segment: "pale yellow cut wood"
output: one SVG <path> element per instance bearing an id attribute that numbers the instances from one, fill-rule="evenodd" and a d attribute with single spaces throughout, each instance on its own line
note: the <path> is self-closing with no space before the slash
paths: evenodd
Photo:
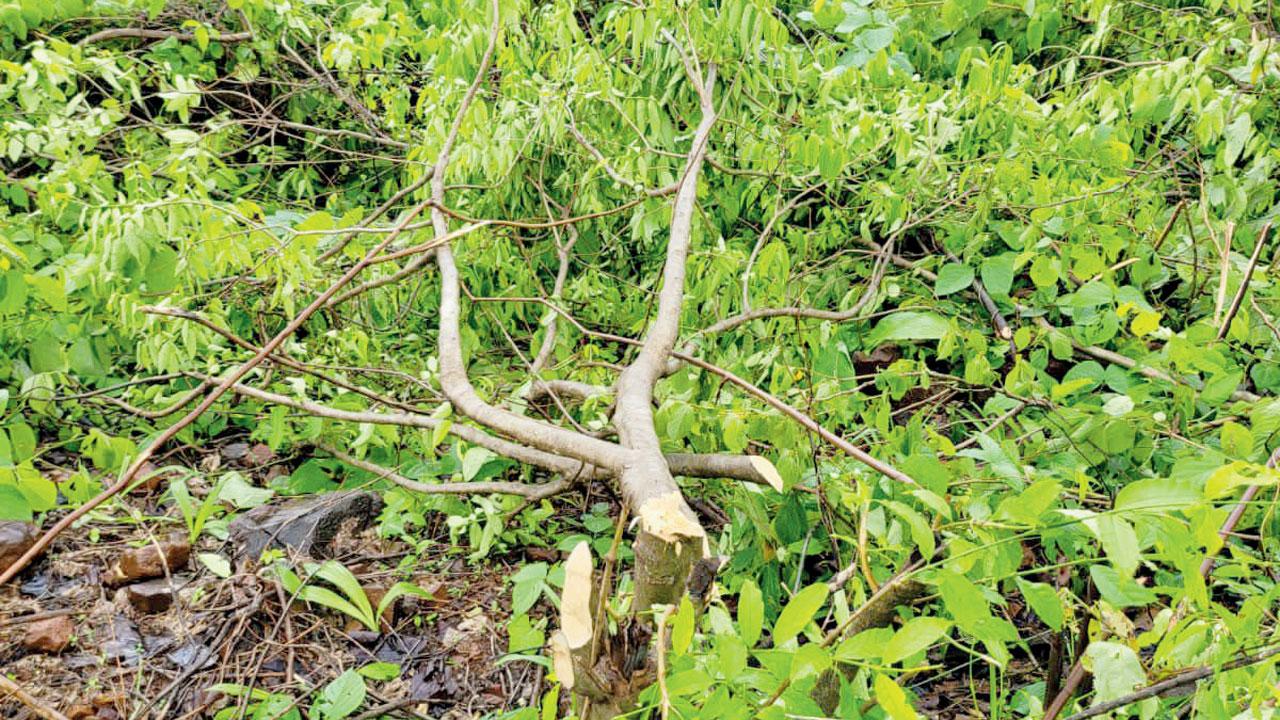
<path id="1" fill-rule="evenodd" d="M 749 461 L 753 467 L 766 481 L 775 491 L 782 492 L 784 488 L 783 480 L 779 472 L 770 460 L 762 456 L 750 456 Z"/>
<path id="2" fill-rule="evenodd" d="M 565 582 L 561 606 L 561 627 L 569 649 L 578 649 L 588 644 L 593 636 L 593 626 L 590 608 L 590 602 L 592 583 L 592 557 L 587 541 L 582 541 L 574 548 L 565 564 Z"/>
<path id="3" fill-rule="evenodd" d="M 562 631 L 555 631 L 550 637 L 548 643 L 552 658 L 553 668 L 558 679 L 565 689 L 570 690 L 574 687 L 575 677 L 573 666 L 572 654 Z"/>
<path id="4" fill-rule="evenodd" d="M 679 492 L 670 492 L 646 501 L 639 509 L 638 516 L 642 530 L 666 542 L 673 543 L 686 539 L 705 537 L 705 531 L 688 512 L 683 499 Z"/>

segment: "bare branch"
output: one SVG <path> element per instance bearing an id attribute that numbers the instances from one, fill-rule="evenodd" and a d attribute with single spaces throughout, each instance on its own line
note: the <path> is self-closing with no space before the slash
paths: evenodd
<path id="1" fill-rule="evenodd" d="M 408 412 L 348 411 L 307 400 L 302 400 L 236 383 L 232 388 L 235 393 L 267 402 L 286 406 L 312 415 L 347 422 L 405 426 L 435 430 L 443 421 L 424 414 Z M 541 451 L 491 435 L 477 428 L 453 421 L 449 426 L 448 433 L 471 444 L 486 448 L 499 455 L 566 476 L 575 476 L 585 471 L 593 477 L 597 472 L 593 467 L 576 460 Z"/>
<path id="2" fill-rule="evenodd" d="M 1257 266 L 1261 253 L 1271 229 L 1271 224 L 1267 223 L 1262 229 L 1258 236 L 1255 246 L 1239 286 L 1223 319 L 1216 337 L 1217 342 L 1223 340 L 1230 329 L 1231 323 L 1238 312 L 1243 299 L 1247 292 L 1251 278 Z"/>
<path id="3" fill-rule="evenodd" d="M 459 275 L 450 245 L 445 242 L 435 253 L 441 277 L 441 300 L 439 312 L 439 339 L 440 381 L 443 390 L 458 412 L 532 447 L 617 471 L 625 463 L 625 453 L 617 445 L 519 415 L 492 405 L 480 398 L 469 380 L 461 348 L 460 320 L 461 316 Z M 448 236 L 447 220 L 442 209 L 445 189 L 444 178 L 452 148 L 465 115 L 487 73 L 496 46 L 500 28 L 499 3 L 494 0 L 491 11 L 493 15 L 489 43 L 473 83 L 467 90 L 444 142 L 431 176 L 431 213 L 437 236 Z"/>
<path id="4" fill-rule="evenodd" d="M 553 395 L 571 398 L 583 401 L 593 397 L 609 395 L 611 391 L 607 388 L 587 383 L 577 381 L 553 379 L 554 380 L 536 380 L 531 384 L 527 398 L 532 401 Z"/>
<path id="5" fill-rule="evenodd" d="M 798 193 L 782 207 L 771 216 L 756 241 L 748 258 L 742 275 L 741 286 L 741 301 L 744 314 L 749 313 L 751 309 L 749 286 L 750 278 L 756 259 L 766 243 L 778 221 L 784 216 L 801 204 L 812 190 L 819 186 L 814 185 Z"/>
<path id="6" fill-rule="evenodd" d="M 535 502 L 567 491 L 573 487 L 573 483 L 565 479 L 559 479 L 540 484 L 527 484 L 512 482 L 449 482 L 432 484 L 424 483 L 410 479 L 390 469 L 355 457 L 328 445 L 318 444 L 317 446 L 345 464 L 373 473 L 411 491 L 426 494 L 481 495 L 486 494 L 499 494 L 519 496 Z"/>
<path id="7" fill-rule="evenodd" d="M 568 126 L 570 133 L 588 152 L 597 162 L 608 176 L 620 184 L 634 191 L 647 197 L 661 197 L 675 192 L 681 185 L 677 184 L 661 188 L 647 188 L 641 183 L 627 179 L 614 169 L 604 156 L 578 129 L 571 117 Z"/>
<path id="8" fill-rule="evenodd" d="M 195 41 L 196 37 L 194 33 L 180 32 L 141 28 L 115 28 L 100 31 L 85 37 L 78 44 L 83 46 L 108 40 L 125 38 L 136 39 L 163 40 L 174 38 L 184 42 Z M 209 40 L 217 42 L 241 42 L 251 40 L 254 35 L 250 32 L 215 33 L 210 34 Z"/>

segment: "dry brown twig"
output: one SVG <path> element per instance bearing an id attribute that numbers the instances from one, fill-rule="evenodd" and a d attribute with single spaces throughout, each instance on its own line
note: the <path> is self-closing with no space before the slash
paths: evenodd
<path id="1" fill-rule="evenodd" d="M 61 712 L 49 707 L 25 691 L 22 687 L 2 673 L 0 673 L 0 703 L 10 697 L 26 707 L 36 716 L 44 720 L 69 720 Z"/>

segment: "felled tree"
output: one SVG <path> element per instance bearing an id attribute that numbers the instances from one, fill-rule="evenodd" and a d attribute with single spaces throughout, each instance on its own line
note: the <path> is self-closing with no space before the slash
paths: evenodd
<path id="1" fill-rule="evenodd" d="M 634 83 L 665 88 L 664 101 L 689 114 L 672 124 L 655 119 L 648 129 L 665 137 L 648 139 L 640 132 L 628 142 L 645 148 L 622 160 L 670 165 L 671 182 L 656 190 L 627 179 L 584 133 L 574 117 L 607 110 L 588 93 L 543 113 L 542 127 L 528 129 L 573 149 L 561 162 L 580 164 L 631 197 L 618 206 L 574 216 L 572 199 L 561 205 L 539 184 L 540 203 L 560 206 L 559 218 L 531 221 L 498 217 L 473 218 L 451 205 L 448 184 L 463 129 L 480 104 L 504 108 L 502 38 L 525 19 L 492 3 L 483 54 L 447 125 L 432 117 L 426 126 L 392 128 L 283 39 L 281 52 L 322 91 L 331 92 L 362 130 L 304 124 L 262 115 L 245 117 L 245 107 L 229 105 L 229 133 L 243 133 L 259 125 L 329 137 L 346 137 L 415 154 L 413 138 L 434 149 L 435 158 L 425 171 L 406 163 L 407 181 L 375 211 L 303 262 L 320 272 L 347 257 L 359 238 L 377 238 L 343 273 L 264 344 L 247 341 L 197 312 L 165 306 L 142 307 L 145 312 L 192 321 L 255 354 L 220 376 L 189 372 L 200 384 L 163 410 L 138 412 L 154 420 L 173 414 L 199 397 L 201 401 L 139 453 L 113 486 L 56 524 L 55 533 L 132 482 L 158 449 L 201 416 L 228 392 L 335 420 L 444 430 L 469 444 L 544 470 L 559 478 L 538 486 L 492 483 L 425 485 L 396 477 L 420 492 L 505 493 L 540 500 L 588 478 L 615 481 L 634 524 L 631 619 L 610 636 L 592 595 L 612 592 L 592 578 L 590 553 L 581 545 L 569 560 L 563 627 L 554 639 L 562 682 L 593 702 L 595 716 L 606 717 L 625 708 L 655 676 L 650 652 L 654 607 L 676 605 L 691 588 L 701 598 L 715 571 L 704 530 L 675 481 L 675 475 L 734 478 L 781 488 L 781 477 L 773 464 L 761 456 L 665 453 L 654 422 L 655 391 L 660 380 L 692 359 L 678 351 L 702 174 L 716 134 L 720 105 L 730 102 L 741 119 L 749 92 L 725 92 L 720 86 L 753 86 L 760 80 L 741 74 L 783 58 L 760 46 L 765 37 L 780 39 L 781 25 L 751 9 L 745 16 L 750 32 L 739 32 L 730 17 L 670 6 L 659 13 L 624 14 L 631 21 L 653 24 L 631 32 L 635 47 L 612 49 Z M 456 245 L 479 231 L 504 227 L 553 230 L 558 268 L 553 291 L 535 301 L 547 307 L 541 344 L 526 367 L 525 401 L 550 398 L 558 407 L 599 394 L 613 397 L 607 434 L 534 418 L 482 397 L 472 384 L 463 340 L 463 318 L 477 306 L 465 306 Z M 644 202 L 670 203 L 664 250 L 655 277 L 635 279 L 638 285 L 658 289 L 640 340 L 590 333 L 635 349 L 610 387 L 540 377 L 566 322 L 586 330 L 559 305 L 581 225 Z M 439 388 L 453 412 L 475 424 L 449 421 L 371 388 L 327 375 L 281 351 L 290 337 L 318 315 L 340 325 L 340 308 L 372 292 L 416 280 L 433 258 L 439 277 L 436 347 Z M 316 378 L 397 412 L 346 410 L 253 387 L 243 382 L 263 362 Z M 194 39 L 170 30 L 125 28 L 85 37 L 81 45 L 112 41 Z M 699 363 L 815 428 L 808 417 L 729 372 Z M 787 309 L 737 316 L 711 329 L 716 333 L 759 317 L 805 315 L 807 311 Z M 422 227 L 424 213 L 435 236 L 408 245 L 399 238 Z M 893 474 L 898 474 L 829 432 L 821 431 L 857 456 Z M 378 468 L 331 446 L 332 454 L 359 468 Z M 740 43 L 711 43 L 711 36 L 729 30 Z M 380 227 L 372 223 L 407 203 L 395 221 Z M 581 43 L 560 17 L 545 20 Z M 248 41 L 253 32 L 221 35 L 224 42 Z M 356 283 L 368 268 L 395 268 Z M 476 152 L 478 128 L 472 124 L 469 151 Z M 664 143 L 685 147 L 678 153 L 655 150 Z M 447 96 L 448 82 L 436 89 Z"/>

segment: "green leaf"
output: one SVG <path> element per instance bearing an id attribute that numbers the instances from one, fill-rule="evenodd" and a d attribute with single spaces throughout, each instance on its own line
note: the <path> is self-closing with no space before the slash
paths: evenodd
<path id="1" fill-rule="evenodd" d="M 908 621 L 894 635 L 884 648 L 882 659 L 885 664 L 893 664 L 908 658 L 925 649 L 947 633 L 953 623 L 945 619 L 933 617 L 919 617 Z"/>
<path id="2" fill-rule="evenodd" d="M 945 608 L 965 631 L 973 634 L 984 620 L 990 617 L 989 603 L 975 584 L 963 575 L 952 570 L 943 569 L 936 572 L 935 577 Z"/>
<path id="3" fill-rule="evenodd" d="M 875 698 L 878 704 L 888 715 L 893 720 L 918 720 L 918 716 L 908 700 L 905 693 L 899 685 L 887 676 L 878 674 L 875 678 L 874 683 Z"/>
<path id="4" fill-rule="evenodd" d="M 232 568 L 229 560 L 225 557 L 216 553 L 197 553 L 197 559 L 216 576 L 224 579 L 232 576 Z"/>
<path id="5" fill-rule="evenodd" d="M 545 563 L 531 563 L 512 576 L 512 613 L 517 615 L 527 612 L 537 601 L 542 594 L 547 574 L 548 568 Z"/>
<path id="6" fill-rule="evenodd" d="M 1163 513 L 1182 509 L 1201 500 L 1201 493 L 1196 483 L 1189 479 L 1181 478 L 1149 478 L 1130 483 L 1119 490 L 1114 503 L 1115 510 L 1120 511 L 1146 510 Z"/>
<path id="7" fill-rule="evenodd" d="M 487 462 L 496 457 L 494 453 L 486 448 L 480 447 L 472 447 L 467 450 L 462 459 L 462 473 L 465 481 L 471 481 L 478 475 L 481 469 Z"/>
<path id="8" fill-rule="evenodd" d="M 907 524 L 913 541 L 920 550 L 922 557 L 929 558 L 933 556 L 936 547 L 936 543 L 933 530 L 928 521 L 921 513 L 902 503 L 895 501 L 885 501 L 885 505 L 889 508 Z"/>
<path id="9" fill-rule="evenodd" d="M 1247 459 L 1253 454 L 1254 440 L 1252 432 L 1241 424 L 1228 420 L 1220 427 L 1220 443 L 1224 452 L 1229 456 L 1239 459 Z M 17 444 L 15 440 L 15 448 Z"/>
<path id="10" fill-rule="evenodd" d="M 1008 295 L 1011 289 L 1014 277 L 1014 263 L 1017 256 L 1012 253 L 1004 253 L 987 259 L 982 263 L 980 272 L 983 285 L 992 295 Z"/>
<path id="11" fill-rule="evenodd" d="M 1126 696 L 1147 683 L 1147 677 L 1141 661 L 1133 649 L 1123 644 L 1115 642 L 1096 641 L 1089 644 L 1085 652 L 1084 663 L 1094 680 L 1096 692 L 1093 702 L 1100 703 Z M 1157 698 L 1151 698 L 1152 703 L 1158 703 Z M 1143 717 L 1150 716 L 1144 711 Z"/>
<path id="12" fill-rule="evenodd" d="M 226 502 L 239 509 L 249 509 L 263 505 L 273 497 L 274 491 L 264 488 L 259 488 L 250 484 L 244 476 L 237 472 L 232 472 L 224 476 L 223 480 L 219 485 L 218 500 Z"/>
<path id="13" fill-rule="evenodd" d="M 904 311 L 894 313 L 880 320 L 868 335 L 865 343 L 866 347 L 875 347 L 886 341 L 899 340 L 934 340 L 942 338 L 950 328 L 950 322 L 938 314 L 930 311 Z"/>
<path id="14" fill-rule="evenodd" d="M 1235 164 L 1250 137 L 1254 134 L 1252 121 L 1248 113 L 1240 113 L 1224 130 L 1226 141 L 1223 152 L 1223 162 L 1226 167 L 1231 167 Z"/>
<path id="15" fill-rule="evenodd" d="M 1141 558 L 1138 545 L 1138 539 L 1132 526 L 1128 522 L 1114 514 L 1099 514 L 1086 523 L 1098 538 L 1108 559 L 1114 564 L 1118 572 L 1128 577 L 1132 576 L 1138 567 Z"/>
<path id="16" fill-rule="evenodd" d="M 1156 602 L 1157 596 L 1150 590 L 1140 585 L 1131 578 L 1120 574 L 1113 568 L 1106 565 L 1094 564 L 1089 567 L 1089 573 L 1103 599 L 1117 608 L 1140 607 Z"/>
<path id="17" fill-rule="evenodd" d="M 975 274 L 973 269 L 967 265 L 956 263 L 950 263 L 940 268 L 935 285 L 935 295 L 940 297 L 958 292 L 967 288 L 972 284 Z"/>
<path id="18" fill-rule="evenodd" d="M 508 653 L 512 654 L 536 651 L 546 643 L 545 633 L 535 625 L 528 615 L 522 613 L 516 615 L 507 623 Z"/>
<path id="19" fill-rule="evenodd" d="M 672 650 L 675 655 L 682 655 L 688 652 L 693 638 L 695 626 L 695 611 L 687 593 L 682 596 L 680 605 L 672 620 Z"/>
<path id="20" fill-rule="evenodd" d="M 1270 468 L 1260 465 L 1243 461 L 1235 461 L 1220 468 L 1211 474 L 1205 484 L 1204 493 L 1207 498 L 1213 499 L 1220 498 L 1240 486 L 1250 485 L 1271 486 L 1280 483 L 1280 470 Z"/>
<path id="21" fill-rule="evenodd" d="M 14 520 L 28 522 L 32 520 L 33 514 L 26 498 L 16 487 L 0 483 L 0 520 Z"/>
<path id="22" fill-rule="evenodd" d="M 754 647 L 761 635 L 764 609 L 762 593 L 753 580 L 747 578 L 739 591 L 737 612 L 738 632 L 740 638 L 747 647 Z"/>
<path id="23" fill-rule="evenodd" d="M 887 644 L 894 634 L 892 628 L 873 628 L 861 632 L 842 641 L 836 650 L 835 657 L 841 661 L 848 662 L 880 658 L 885 650 Z"/>
<path id="24" fill-rule="evenodd" d="M 400 676 L 401 668 L 399 664 L 387 662 L 374 662 L 363 666 L 357 672 L 362 676 L 371 680 L 386 681 L 390 681 Z"/>
<path id="25" fill-rule="evenodd" d="M 322 689 L 312 706 L 312 717 L 321 720 L 341 720 L 350 716 L 364 703 L 367 691 L 364 679 L 355 670 L 346 670 Z"/>
<path id="26" fill-rule="evenodd" d="M 793 639 L 811 621 L 827 599 L 829 590 L 825 583 L 817 583 L 804 588 L 794 595 L 779 615 L 773 631 L 774 646 L 782 645 Z"/>
<path id="27" fill-rule="evenodd" d="M 1021 578 L 1016 578 L 1016 583 L 1020 591 L 1030 607 L 1047 626 L 1056 631 L 1063 628 L 1065 620 L 1065 613 L 1061 598 L 1053 587 L 1046 583 L 1028 581 Z"/>

